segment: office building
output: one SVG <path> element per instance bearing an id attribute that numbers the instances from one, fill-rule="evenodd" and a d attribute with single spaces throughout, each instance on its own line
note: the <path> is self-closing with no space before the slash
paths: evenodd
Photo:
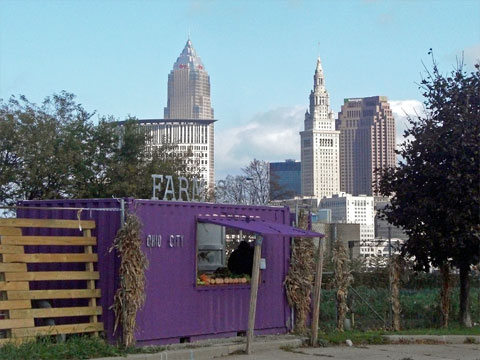
<path id="1" fill-rule="evenodd" d="M 287 160 L 284 162 L 269 162 L 270 188 L 270 200 L 277 200 L 290 199 L 301 195 L 301 164 L 299 161 L 291 160 Z"/>
<path id="2" fill-rule="evenodd" d="M 328 223 L 332 223 L 332 218 L 331 209 L 317 209 L 311 211 L 311 219 L 312 223 L 316 222 L 319 223 L 323 223 L 327 224 Z"/>
<path id="3" fill-rule="evenodd" d="M 358 241 L 360 234 L 360 224 L 331 223 L 315 222 L 312 221 L 312 230 L 318 232 L 325 234 L 324 241 L 324 259 L 332 259 L 334 246 L 336 241 L 340 241 L 347 250 L 348 250 L 350 259 L 355 259 L 359 257 L 364 257 L 363 252 L 360 256 Z"/>
<path id="4" fill-rule="evenodd" d="M 370 196 L 377 195 L 375 187 L 380 177 L 380 173 L 376 173 L 377 169 L 395 166 L 396 162 L 395 149 L 395 122 L 387 97 L 383 96 L 376 96 L 372 97 L 345 99 L 338 117 L 338 129 L 340 133 L 340 184 L 341 191 L 355 195 L 365 194 Z"/>
<path id="5" fill-rule="evenodd" d="M 375 236 L 377 240 L 386 239 L 399 239 L 403 241 L 408 239 L 407 235 L 402 229 L 391 224 L 385 219 L 381 217 L 381 212 L 390 202 L 389 197 L 374 197 L 375 221 Z"/>
<path id="6" fill-rule="evenodd" d="M 331 218 L 333 223 L 337 223 L 360 224 L 360 237 L 355 245 L 360 247 L 359 255 L 375 254 L 376 246 L 374 242 L 375 233 L 374 232 L 374 198 L 366 195 L 354 196 L 343 192 L 327 198 L 323 198 L 320 202 L 320 208 L 327 209 L 331 209 Z"/>
<path id="7" fill-rule="evenodd" d="M 339 170 L 339 133 L 335 128 L 335 121 L 330 107 L 329 96 L 325 86 L 324 75 L 320 58 L 318 58 L 314 78 L 314 87 L 310 94 L 310 106 L 305 115 L 304 127 L 304 131 L 300 132 L 301 140 L 301 186 L 302 196 L 306 197 L 321 198 L 330 196 L 340 191 Z"/>
<path id="8" fill-rule="evenodd" d="M 139 123 L 147 133 L 151 135 L 151 140 L 149 144 L 152 148 L 166 144 L 175 144 L 175 153 L 184 154 L 191 153 L 187 160 L 187 170 L 196 174 L 200 174 L 209 189 L 214 186 L 214 113 L 211 106 L 210 93 L 210 79 L 200 58 L 193 47 L 192 43 L 189 38 L 186 45 L 174 64 L 173 68 L 168 76 L 168 96 L 167 105 L 164 109 L 164 119 L 148 119 L 140 120 Z"/>

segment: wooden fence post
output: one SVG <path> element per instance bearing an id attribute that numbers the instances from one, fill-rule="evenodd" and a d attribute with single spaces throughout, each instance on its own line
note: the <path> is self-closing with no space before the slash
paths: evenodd
<path id="1" fill-rule="evenodd" d="M 261 254 L 261 249 L 263 238 L 262 236 L 257 235 L 255 242 L 254 253 L 253 265 L 252 269 L 251 288 L 250 299 L 249 312 L 248 325 L 247 336 L 246 353 L 251 355 L 251 344 L 253 340 L 255 320 L 257 297 L 258 293 L 259 273 L 260 262 Z"/>
<path id="2" fill-rule="evenodd" d="M 320 308 L 321 288 L 322 279 L 323 271 L 323 259 L 324 253 L 323 238 L 320 238 L 319 240 L 317 252 L 318 257 L 317 262 L 315 280 L 313 298 L 313 306 L 312 325 L 311 331 L 312 335 L 311 340 L 311 345 L 316 346 L 318 338 L 318 328 Z"/>

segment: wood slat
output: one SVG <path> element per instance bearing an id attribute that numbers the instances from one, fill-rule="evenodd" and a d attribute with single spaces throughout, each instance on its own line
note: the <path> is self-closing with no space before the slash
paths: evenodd
<path id="1" fill-rule="evenodd" d="M 51 228 L 64 228 L 79 229 L 80 224 L 82 229 L 95 229 L 95 221 L 91 220 L 84 220 L 80 221 L 76 220 L 46 219 L 15 218 L 14 218 L 8 219 L 0 219 L 0 227 L 15 227 L 19 228 L 24 227 Z"/>
<path id="2" fill-rule="evenodd" d="M 46 308 L 15 310 L 10 310 L 9 314 L 11 319 L 36 318 L 43 318 L 66 317 L 85 316 L 98 315 L 102 315 L 102 308 L 99 306 L 95 307 L 77 307 L 55 308 Z"/>
<path id="3" fill-rule="evenodd" d="M 14 272 L 10 273 L 8 272 L 4 273 L 6 281 L 37 281 L 60 280 L 99 280 L 99 272 L 93 271 L 94 272 L 84 271 L 64 271 L 60 272 L 54 271 L 48 271 L 46 272 Z"/>
<path id="4" fill-rule="evenodd" d="M 8 329 L 21 328 L 26 328 L 34 326 L 34 320 L 35 319 L 32 318 L 28 319 L 6 319 L 0 320 L 0 330 Z"/>
<path id="5" fill-rule="evenodd" d="M 96 237 L 86 237 L 78 236 L 80 237 L 68 236 L 2 236 L 1 243 L 5 245 L 64 245 L 73 246 L 96 245 Z"/>
<path id="6" fill-rule="evenodd" d="M 20 262 L 23 263 L 64 263 L 87 262 L 98 262 L 98 254 L 67 253 L 63 254 L 52 253 L 47 254 L 3 254 L 3 262 L 6 263 Z"/>
<path id="7" fill-rule="evenodd" d="M 0 281 L 0 291 L 20 290 L 29 290 L 29 283 L 27 282 L 18 282 L 16 281 L 12 282 L 4 281 Z"/>
<path id="8" fill-rule="evenodd" d="M 0 310 L 23 309 L 30 309 L 31 307 L 31 301 L 29 300 L 2 300 L 4 301 L 0 301 Z"/>
<path id="9" fill-rule="evenodd" d="M 4 263 L 0 263 L 0 272 L 27 272 L 27 265 L 24 263 L 7 263 L 9 264 Z"/>
<path id="10" fill-rule="evenodd" d="M 24 247 L 22 246 L 4 245 L 0 245 L 0 254 L 19 254 L 24 253 Z"/>
<path id="11" fill-rule="evenodd" d="M 0 345 L 10 342 L 19 342 L 23 339 L 32 339 L 36 336 L 62 334 L 83 333 L 90 332 L 96 334 L 104 329 L 103 323 L 98 322 L 98 316 L 102 314 L 102 307 L 96 306 L 97 300 L 101 295 L 101 289 L 96 289 L 95 280 L 99 280 L 99 272 L 94 270 L 94 263 L 98 261 L 98 256 L 92 249 L 97 243 L 97 239 L 91 235 L 91 229 L 95 229 L 95 221 L 88 221 L 45 219 L 0 219 L 0 277 L 0 295 L 5 296 L 8 300 L 0 301 L 0 310 L 8 310 L 9 318 L 0 321 L 0 329 L 10 329 L 7 333 L 12 338 L 0 339 Z M 29 290 L 29 281 L 51 281 L 54 280 L 86 280 L 88 289 L 34 290 Z M 77 307 L 31 309 L 31 300 L 50 299 L 76 299 L 87 297 L 89 306 Z M 21 236 L 23 227 L 80 229 L 84 236 Z M 27 272 L 27 263 L 80 263 L 85 263 L 85 271 L 53 271 Z M 24 245 L 39 246 L 54 245 L 77 246 L 84 246 L 84 253 L 32 253 L 24 254 Z M 34 318 L 80 317 L 89 316 L 90 323 L 35 327 Z"/>
<path id="12" fill-rule="evenodd" d="M 88 281 L 87 282 L 87 288 L 93 290 L 96 288 L 95 282 L 94 280 L 90 280 Z M 94 264 L 91 262 L 85 264 L 85 270 L 88 271 L 94 271 Z M 93 254 L 93 247 L 91 246 L 85 246 L 84 250 L 86 254 Z M 89 301 L 89 306 L 92 307 L 96 307 L 97 303 L 96 298 L 90 298 Z M 89 317 L 89 321 L 92 323 L 97 323 L 98 321 L 98 317 L 97 315 L 93 315 Z M 91 237 L 91 230 L 85 230 L 83 236 L 85 237 Z M 94 336 L 98 336 L 98 332 L 94 332 Z"/>
<path id="13" fill-rule="evenodd" d="M 0 236 L 6 235 L 10 235 L 19 236 L 22 234 L 21 229 L 17 228 L 7 227 L 0 227 Z"/>
<path id="14" fill-rule="evenodd" d="M 92 290 L 88 289 L 69 289 L 67 290 L 41 290 L 19 291 L 7 291 L 7 296 L 9 300 L 24 300 L 53 299 L 63 299 L 86 298 L 97 298 L 101 296 L 101 292 L 100 289 L 96 289 Z"/>
<path id="15" fill-rule="evenodd" d="M 67 334 L 89 332 L 93 332 L 104 331 L 103 323 L 84 323 L 80 324 L 71 324 L 65 325 L 47 326 L 27 328 L 16 329 L 12 329 L 12 336 L 17 337 L 22 337 L 29 336 L 27 337 L 48 335 Z"/>

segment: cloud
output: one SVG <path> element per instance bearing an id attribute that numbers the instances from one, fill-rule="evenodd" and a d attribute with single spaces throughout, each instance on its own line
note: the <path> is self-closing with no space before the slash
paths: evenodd
<path id="1" fill-rule="evenodd" d="M 303 130 L 304 115 L 306 110 L 304 106 L 278 108 L 256 114 L 244 125 L 226 129 L 216 130 L 215 147 L 215 157 L 216 178 L 221 179 L 229 175 L 236 175 L 240 173 L 241 168 L 245 167 L 254 158 L 267 161 L 283 161 L 287 159 L 300 159 L 300 139 L 299 132 Z M 393 100 L 389 101 L 395 119 L 396 131 L 396 140 L 397 146 L 403 142 L 403 134 L 408 125 L 407 116 L 415 117 L 424 113 L 423 102 L 413 99 Z"/>
<path id="2" fill-rule="evenodd" d="M 464 49 L 464 58 L 467 65 L 468 66 L 473 68 L 473 65 L 480 63 L 480 43 L 479 43 Z"/>
<path id="3" fill-rule="evenodd" d="M 396 135 L 396 140 L 397 148 L 404 140 L 404 132 L 408 126 L 408 116 L 415 117 L 417 114 L 420 115 L 424 114 L 424 108 L 423 103 L 417 100 L 390 100 L 389 102 L 393 115 L 395 119 Z"/>
<path id="4" fill-rule="evenodd" d="M 304 113 L 307 109 L 303 106 L 277 108 L 254 115 L 252 119 L 242 126 L 216 131 L 216 138 L 215 142 L 216 150 L 215 166 L 217 179 L 224 178 L 227 174 L 235 175 L 239 173 L 241 168 L 246 166 L 254 158 L 267 161 L 282 161 L 286 159 L 299 159 L 300 153 L 300 138 L 299 133 L 303 128 Z"/>

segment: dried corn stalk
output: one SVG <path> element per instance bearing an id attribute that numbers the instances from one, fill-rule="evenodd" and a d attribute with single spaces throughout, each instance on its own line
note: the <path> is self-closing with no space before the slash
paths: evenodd
<path id="1" fill-rule="evenodd" d="M 349 257 L 346 249 L 341 241 L 336 241 L 334 245 L 332 257 L 334 268 L 334 283 L 337 290 L 336 296 L 337 300 L 337 329 L 342 332 L 344 331 L 344 323 L 348 309 L 349 311 L 347 304 L 348 288 L 353 279 L 349 265 Z"/>
<path id="2" fill-rule="evenodd" d="M 292 251 L 289 270 L 284 283 L 286 289 L 286 293 L 289 305 L 295 309 L 295 325 L 294 332 L 304 335 L 307 331 L 307 320 L 311 307 L 311 293 L 314 279 L 315 261 L 315 248 L 312 238 L 295 238 L 293 242 Z M 298 228 L 307 229 L 308 223 L 308 214 L 302 212 L 299 215 L 299 221 Z"/>
<path id="3" fill-rule="evenodd" d="M 442 276 L 441 300 L 442 321 L 442 325 L 444 328 L 448 328 L 449 316 L 450 301 L 451 279 L 451 271 L 449 264 L 444 264 L 440 269 Z"/>
<path id="4" fill-rule="evenodd" d="M 141 241 L 140 234 L 142 225 L 138 217 L 133 214 L 127 214 L 124 226 L 118 231 L 111 250 L 115 249 L 121 259 L 119 271 L 120 281 L 120 287 L 117 289 L 112 307 L 115 314 L 114 334 L 120 324 L 122 328 L 122 341 L 124 346 L 127 347 L 134 345 L 135 341 L 134 333 L 136 325 L 136 315 L 138 310 L 143 306 L 145 299 L 145 271 L 148 266 L 147 258 L 141 249 Z"/>
<path id="5" fill-rule="evenodd" d="M 400 325 L 400 321 L 401 307 L 399 299 L 399 292 L 401 280 L 401 275 L 404 269 L 404 265 L 403 260 L 400 256 L 394 255 L 391 259 L 389 269 L 391 300 L 392 311 L 393 315 L 392 324 L 394 331 L 399 331 L 401 326 Z"/>

